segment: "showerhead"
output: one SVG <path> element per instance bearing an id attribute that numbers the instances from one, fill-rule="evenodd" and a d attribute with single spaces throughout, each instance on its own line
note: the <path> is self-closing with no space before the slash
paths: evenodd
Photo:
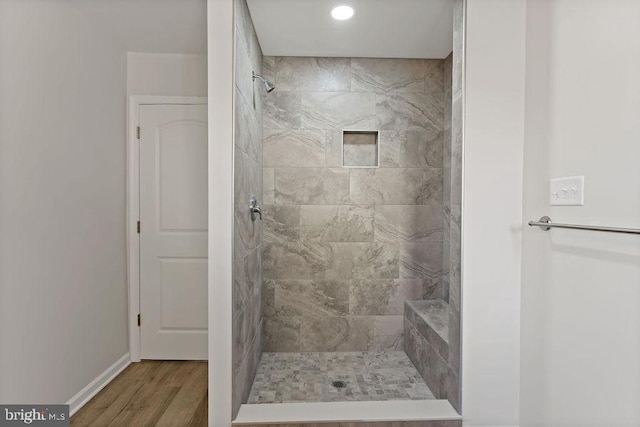
<path id="1" fill-rule="evenodd" d="M 266 92 L 269 93 L 273 91 L 275 89 L 275 85 L 261 76 L 253 72 L 253 82 L 257 78 L 262 81 L 265 87 Z"/>

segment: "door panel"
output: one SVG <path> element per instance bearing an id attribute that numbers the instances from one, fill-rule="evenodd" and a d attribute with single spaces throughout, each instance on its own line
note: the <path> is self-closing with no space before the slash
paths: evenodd
<path id="1" fill-rule="evenodd" d="M 208 200 L 207 177 L 207 109 L 205 105 L 142 105 L 140 109 L 140 214 L 141 227 L 140 242 L 140 301 L 141 323 L 141 359 L 207 360 L 207 206 Z"/>

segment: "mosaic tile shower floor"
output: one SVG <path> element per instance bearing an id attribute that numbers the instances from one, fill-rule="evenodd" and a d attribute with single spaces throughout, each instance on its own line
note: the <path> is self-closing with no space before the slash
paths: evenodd
<path id="1" fill-rule="evenodd" d="M 400 351 L 378 351 L 376 352 L 286 353 L 263 353 L 248 400 L 249 404 L 301 402 L 370 401 L 436 399 L 404 352 Z M 331 383 L 335 381 L 344 381 L 344 388 L 337 388 Z"/>

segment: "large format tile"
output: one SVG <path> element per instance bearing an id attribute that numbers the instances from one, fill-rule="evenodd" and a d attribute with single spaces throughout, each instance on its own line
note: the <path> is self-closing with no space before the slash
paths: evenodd
<path id="1" fill-rule="evenodd" d="M 421 278 L 440 281 L 442 262 L 442 247 L 441 242 L 433 242 L 425 241 L 423 242 L 411 242 L 399 244 L 399 273 L 401 278 Z"/>
<path id="2" fill-rule="evenodd" d="M 258 114 L 255 110 L 244 98 L 237 96 L 235 103 L 235 145 L 250 156 L 254 160 L 259 162 L 262 158 L 262 128 Z"/>
<path id="3" fill-rule="evenodd" d="M 379 205 L 375 207 L 375 220 L 374 224 L 376 241 L 396 242 L 403 241 L 407 242 L 420 241 L 442 241 L 443 215 L 443 210 L 441 205 Z"/>
<path id="4" fill-rule="evenodd" d="M 277 71 L 276 77 L 278 89 L 284 91 L 349 91 L 351 78 L 350 71 L 350 58 L 326 58 L 304 57 L 277 57 L 276 62 Z"/>
<path id="5" fill-rule="evenodd" d="M 366 130 L 374 129 L 376 120 L 376 97 L 373 93 L 339 92 L 302 92 L 302 127 L 313 129 L 343 129 Z"/>
<path id="6" fill-rule="evenodd" d="M 373 226 L 374 210 L 373 206 L 345 205 L 340 206 L 330 205 L 307 205 L 301 207 L 301 217 L 300 224 L 301 238 L 305 240 L 314 240 L 326 242 L 368 242 L 373 241 Z"/>
<path id="7" fill-rule="evenodd" d="M 366 58 L 352 58 L 351 64 L 352 91 L 381 93 L 394 92 L 425 92 L 425 81 L 426 61 L 419 59 L 388 59 Z"/>
<path id="8" fill-rule="evenodd" d="M 374 316 L 374 340 L 371 349 L 377 351 L 383 350 L 404 351 L 404 346 L 403 342 L 404 336 L 404 316 Z"/>
<path id="9" fill-rule="evenodd" d="M 371 320 L 365 317 L 303 317 L 301 325 L 301 345 L 302 351 L 364 351 L 368 349 L 373 339 L 373 326 Z"/>
<path id="10" fill-rule="evenodd" d="M 349 293 L 349 310 L 351 315 L 381 316 L 388 315 L 399 315 L 403 314 L 405 301 L 422 298 L 422 283 L 413 281 L 377 280 L 368 279 L 364 280 L 352 280 Z"/>
<path id="11" fill-rule="evenodd" d="M 297 129 L 301 127 L 301 99 L 300 92 L 284 92 L 277 90 L 265 96 L 264 112 L 263 115 L 263 125 L 264 129 Z"/>
<path id="12" fill-rule="evenodd" d="M 450 226 L 450 260 L 453 264 L 454 261 L 460 262 L 461 258 L 461 205 L 451 205 Z"/>
<path id="13" fill-rule="evenodd" d="M 264 167 L 323 167 L 325 164 L 325 148 L 331 135 L 328 131 L 320 130 L 302 130 L 284 129 L 280 130 L 270 129 L 265 129 L 263 142 L 264 146 L 263 150 Z"/>
<path id="14" fill-rule="evenodd" d="M 276 316 L 334 316 L 347 315 L 349 311 L 349 282 L 343 281 L 322 280 L 304 281 L 289 281 L 274 281 L 275 291 L 275 299 L 274 310 Z"/>
<path id="15" fill-rule="evenodd" d="M 413 130 L 407 132 L 406 138 L 400 146 L 399 155 L 399 167 L 422 167 L 443 168 L 444 132 L 435 130 Z"/>
<path id="16" fill-rule="evenodd" d="M 453 97 L 452 112 L 452 130 L 451 153 L 451 203 L 460 205 L 462 196 L 462 147 L 463 143 L 462 136 L 462 113 L 463 115 L 462 95 L 460 91 Z"/>
<path id="17" fill-rule="evenodd" d="M 382 130 L 380 133 L 380 162 L 379 166 L 383 168 L 395 168 L 400 166 L 400 147 L 406 144 L 407 135 L 406 131 L 392 130 Z"/>
<path id="18" fill-rule="evenodd" d="M 300 351 L 301 318 L 295 317 L 266 317 L 264 320 L 264 327 L 265 351 L 277 351 L 281 352 Z"/>
<path id="19" fill-rule="evenodd" d="M 274 204 L 275 200 L 275 195 L 274 168 L 263 168 L 263 200 L 259 201 L 266 205 L 269 204 Z"/>
<path id="20" fill-rule="evenodd" d="M 300 206 L 267 205 L 262 205 L 263 221 L 263 240 L 267 243 L 277 243 L 296 242 L 300 240 Z"/>
<path id="21" fill-rule="evenodd" d="M 442 169 L 418 168 L 380 168 L 378 169 L 364 169 L 352 170 L 350 174 L 350 199 L 352 203 L 363 204 L 410 205 L 442 204 Z"/>
<path id="22" fill-rule="evenodd" d="M 440 96 L 434 96 L 433 94 L 415 93 L 393 93 L 395 94 L 376 95 L 376 124 L 378 128 L 390 130 L 420 130 L 418 129 L 440 131 L 444 129 L 444 115 L 443 111 L 444 105 L 444 95 Z"/>
<path id="23" fill-rule="evenodd" d="M 464 39 L 464 4 L 463 0 L 453 0 L 453 29 L 454 33 L 453 40 L 453 70 L 452 85 L 454 94 L 458 92 L 462 89 L 463 59 Z"/>
<path id="24" fill-rule="evenodd" d="M 338 204 L 347 203 L 349 196 L 349 171 L 345 169 L 331 168 L 277 168 L 275 172 L 275 204 L 294 204 L 298 205 L 321 204 Z"/>
<path id="25" fill-rule="evenodd" d="M 442 95 L 445 91 L 445 60 L 439 59 L 430 59 L 425 61 L 425 92 L 434 95 Z"/>
<path id="26" fill-rule="evenodd" d="M 399 277 L 399 262 L 397 246 L 377 243 L 330 243 L 326 245 L 330 248 L 330 254 L 325 271 L 325 277 L 329 279 L 341 280 L 352 279 L 391 279 Z"/>
<path id="27" fill-rule="evenodd" d="M 311 279 L 320 279 L 324 277 L 331 254 L 331 250 L 326 244 L 321 244 L 301 242 L 295 243 L 264 243 L 263 268 L 263 276 L 265 280 L 272 279 L 298 280 Z"/>

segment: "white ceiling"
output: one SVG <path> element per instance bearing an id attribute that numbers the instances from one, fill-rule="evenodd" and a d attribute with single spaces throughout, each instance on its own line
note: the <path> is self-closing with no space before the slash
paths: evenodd
<path id="1" fill-rule="evenodd" d="M 189 53 L 206 54 L 207 39 L 206 0 L 67 0 L 93 23 L 98 26 L 111 37 L 119 41 L 127 51 L 136 52 L 165 53 Z"/>
<path id="2" fill-rule="evenodd" d="M 452 22 L 452 0 L 247 0 L 257 34 L 264 54 L 270 56 L 315 56 L 348 57 L 410 58 L 445 58 L 452 50 L 453 27 Z M 342 4 L 349 5 L 356 11 L 352 19 L 345 21 L 335 21 L 330 14 L 331 8 Z"/>

